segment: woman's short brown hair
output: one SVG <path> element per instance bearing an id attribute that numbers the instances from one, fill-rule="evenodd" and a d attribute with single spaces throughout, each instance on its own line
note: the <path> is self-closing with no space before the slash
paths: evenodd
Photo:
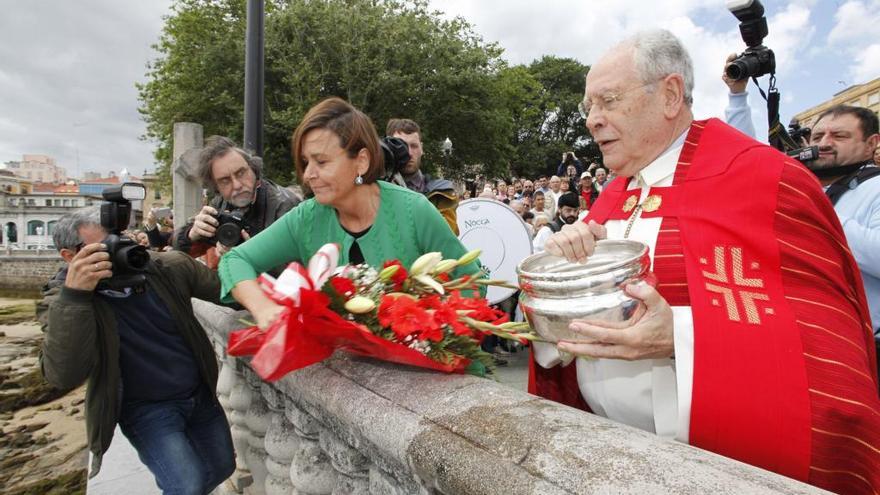
<path id="1" fill-rule="evenodd" d="M 291 149 L 298 181 L 304 188 L 308 186 L 303 180 L 305 165 L 302 153 L 302 142 L 305 135 L 309 132 L 316 129 L 327 129 L 339 136 L 341 146 L 350 158 L 355 158 L 361 149 L 366 149 L 370 157 L 370 165 L 363 177 L 364 183 L 372 183 L 384 176 L 384 156 L 380 147 L 378 135 L 374 125 L 368 116 L 343 99 L 336 97 L 331 97 L 320 102 L 309 110 L 295 131 L 291 139 Z"/>

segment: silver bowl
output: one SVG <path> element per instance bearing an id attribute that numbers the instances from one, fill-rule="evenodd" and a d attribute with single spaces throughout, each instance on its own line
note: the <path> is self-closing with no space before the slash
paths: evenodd
<path id="1" fill-rule="evenodd" d="M 637 310 L 640 302 L 625 294 L 624 285 L 646 279 L 651 264 L 647 247 L 644 243 L 628 240 L 603 240 L 598 242 L 595 251 L 585 264 L 573 263 L 545 252 L 529 256 L 516 267 L 521 290 L 520 305 L 532 328 L 544 339 L 551 342 L 584 340 L 582 336 L 569 330 L 568 326 L 573 319 L 585 319 L 620 323 L 627 322 Z"/>

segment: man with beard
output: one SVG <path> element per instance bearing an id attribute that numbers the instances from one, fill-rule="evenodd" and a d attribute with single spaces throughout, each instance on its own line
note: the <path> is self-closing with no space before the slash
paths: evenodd
<path id="1" fill-rule="evenodd" d="M 459 200 L 451 181 L 444 179 L 437 179 L 423 173 L 420 169 L 423 150 L 420 132 L 420 128 L 417 123 L 409 119 L 396 118 L 388 121 L 386 128 L 386 135 L 404 140 L 409 147 L 410 159 L 401 172 L 404 183 L 399 185 L 404 186 L 413 191 L 424 194 L 427 198 L 440 212 L 454 233 L 458 235 L 457 217 L 456 210 Z"/>
<path id="2" fill-rule="evenodd" d="M 579 206 L 579 199 L 577 194 L 573 192 L 566 192 L 560 196 L 557 203 L 556 218 L 540 229 L 533 240 L 533 244 L 535 252 L 539 252 L 543 251 L 545 242 L 555 233 L 560 231 L 564 225 L 570 225 L 576 222 L 578 218 Z"/>
<path id="3" fill-rule="evenodd" d="M 216 268 L 219 260 L 231 247 L 216 241 L 215 236 L 219 223 L 216 217 L 221 211 L 235 211 L 249 228 L 240 232 L 243 241 L 260 232 L 298 204 L 300 200 L 291 191 L 276 184 L 262 176 L 262 160 L 241 149 L 230 138 L 214 136 L 208 138 L 199 160 L 199 174 L 205 187 L 215 193 L 213 200 L 185 225 L 177 230 L 174 236 L 174 247 L 194 257 L 205 255 L 209 267 Z"/>
<path id="4" fill-rule="evenodd" d="M 808 168 L 818 177 L 832 203 L 842 225 L 849 246 L 860 270 L 870 310 L 876 345 L 880 352 L 880 176 L 880 169 L 873 164 L 873 154 L 880 141 L 878 130 L 878 117 L 868 109 L 843 105 L 830 108 L 822 113 L 814 125 L 809 144 L 819 147 L 819 158 L 808 164 Z"/>

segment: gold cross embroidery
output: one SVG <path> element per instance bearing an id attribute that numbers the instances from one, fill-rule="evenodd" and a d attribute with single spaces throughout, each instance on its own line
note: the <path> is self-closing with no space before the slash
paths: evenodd
<path id="1" fill-rule="evenodd" d="M 756 301 L 769 301 L 769 297 L 764 292 L 753 290 L 765 288 L 763 279 L 746 277 L 744 273 L 743 252 L 742 248 L 736 247 L 729 248 L 731 264 L 728 268 L 726 249 L 717 245 L 714 249 L 714 272 L 703 270 L 702 275 L 708 279 L 705 286 L 708 291 L 722 296 L 724 305 L 729 319 L 736 322 L 741 322 L 740 309 L 740 304 L 745 312 L 747 322 L 751 324 L 761 324 L 760 314 Z M 756 262 L 752 262 L 749 267 L 752 270 L 760 270 L 760 265 Z M 721 301 L 713 297 L 712 302 L 713 306 L 721 306 Z M 763 312 L 768 315 L 774 314 L 773 308 L 767 307 Z M 708 265 L 707 258 L 700 258 L 700 264 Z M 719 284 L 732 285 L 733 287 L 724 286 Z"/>

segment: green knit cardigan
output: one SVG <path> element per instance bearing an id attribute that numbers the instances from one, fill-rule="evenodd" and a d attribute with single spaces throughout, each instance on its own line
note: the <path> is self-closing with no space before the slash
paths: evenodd
<path id="1" fill-rule="evenodd" d="M 319 203 L 313 198 L 302 203 L 254 237 L 233 249 L 221 258 L 218 270 L 222 284 L 221 297 L 224 302 L 232 302 L 231 289 L 241 281 L 255 279 L 258 274 L 280 265 L 295 261 L 306 264 L 323 244 L 338 243 L 341 247 L 339 264 L 346 264 L 352 243 L 358 242 L 366 263 L 380 270 L 386 260 L 399 259 L 406 268 L 421 255 L 430 252 L 441 252 L 444 258 L 460 258 L 466 250 L 437 210 L 423 195 L 380 180 L 380 207 L 374 222 L 366 234 L 356 240 L 340 226 L 335 209 Z M 473 274 L 479 271 L 479 262 L 475 261 L 456 270 L 453 275 Z"/>

